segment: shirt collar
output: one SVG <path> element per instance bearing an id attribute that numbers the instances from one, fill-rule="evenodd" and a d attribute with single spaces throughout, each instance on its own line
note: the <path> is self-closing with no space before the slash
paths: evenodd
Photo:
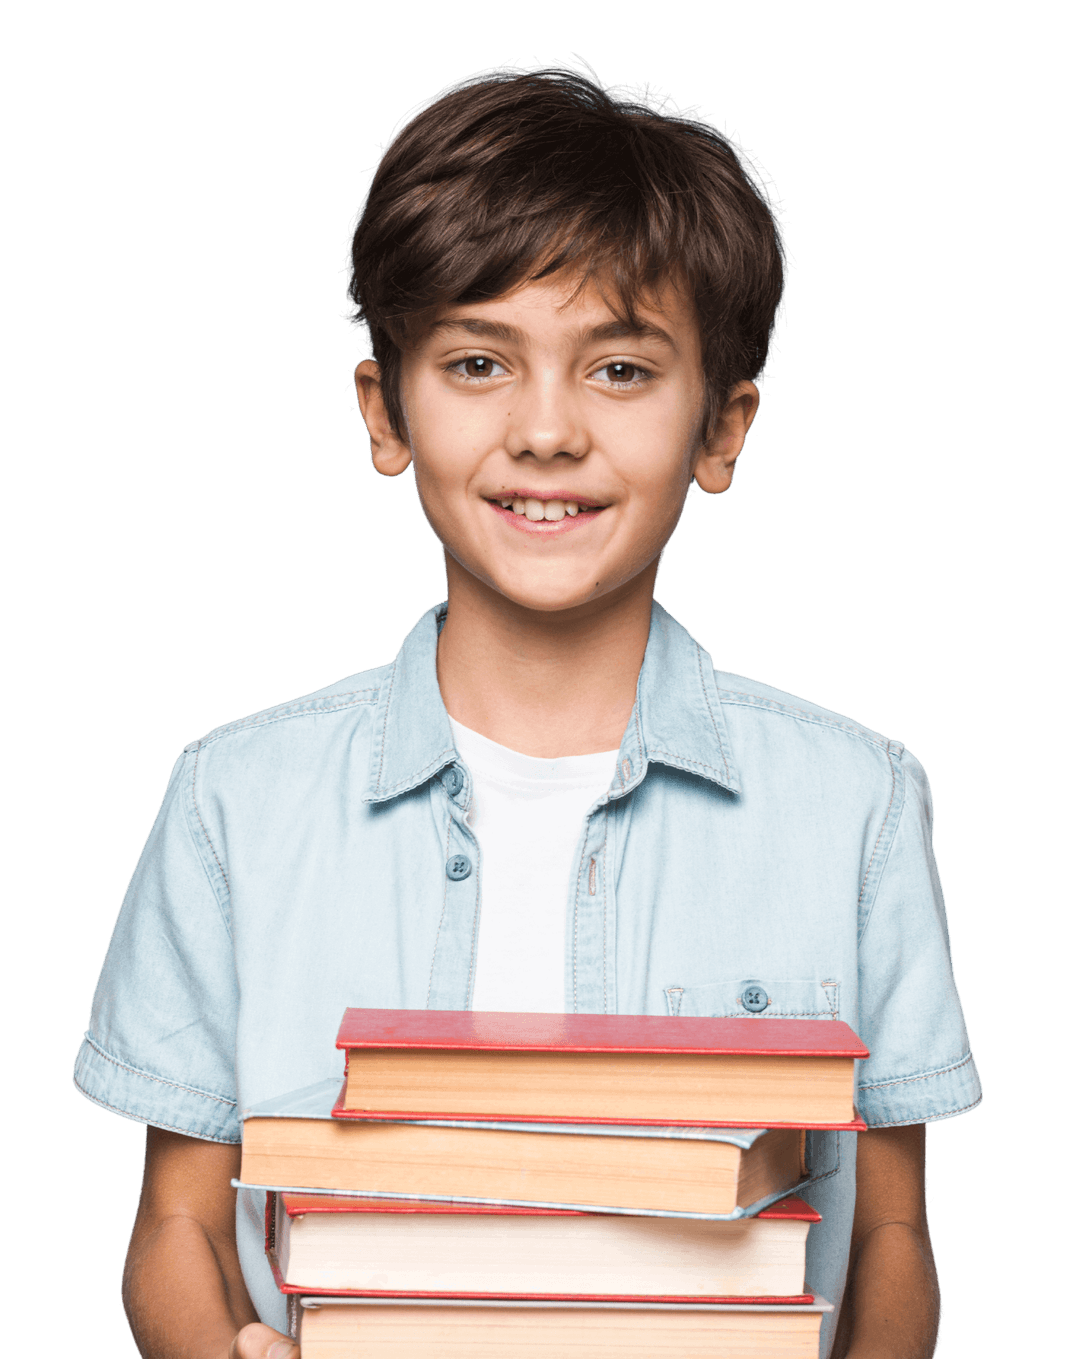
<path id="1" fill-rule="evenodd" d="M 654 600 L 648 642 L 638 682 L 636 700 L 619 753 L 611 797 L 629 791 L 644 778 L 649 763 L 661 763 L 709 780 L 737 794 L 741 789 L 710 655 Z"/>
<path id="2" fill-rule="evenodd" d="M 636 700 L 621 745 L 609 797 L 620 797 L 642 782 L 651 762 L 661 763 L 709 780 L 735 793 L 740 789 L 710 657 L 664 609 L 654 602 L 648 643 L 637 686 Z M 438 686 L 435 661 L 438 633 L 447 607 L 444 603 L 426 613 L 407 636 L 385 682 L 377 704 L 366 802 L 383 802 L 412 789 L 450 765 L 457 758 L 449 722 Z"/>

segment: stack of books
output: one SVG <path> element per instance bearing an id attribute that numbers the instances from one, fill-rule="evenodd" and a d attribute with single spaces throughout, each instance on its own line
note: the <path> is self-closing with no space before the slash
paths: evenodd
<path id="1" fill-rule="evenodd" d="M 806 1163 L 806 1129 L 864 1127 L 853 1108 L 854 1062 L 869 1053 L 843 1022 L 769 1018 L 723 1019 L 349 1009 L 337 1039 L 346 1056 L 345 1080 L 320 1083 L 245 1111 L 240 1187 L 267 1189 L 266 1249 L 305 1359 L 512 1359 L 537 1357 L 740 1359 L 749 1355 L 816 1359 L 821 1318 L 831 1304 L 805 1291 L 805 1242 L 819 1215 L 797 1195 L 813 1175 Z"/>

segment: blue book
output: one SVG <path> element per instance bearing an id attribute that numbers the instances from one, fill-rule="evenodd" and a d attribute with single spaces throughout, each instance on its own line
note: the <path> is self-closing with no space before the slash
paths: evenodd
<path id="1" fill-rule="evenodd" d="M 346 1121 L 332 1116 L 341 1081 L 330 1079 L 243 1110 L 243 1162 L 237 1186 L 297 1193 L 326 1192 L 388 1198 L 720 1219 L 748 1217 L 812 1181 L 806 1162 L 806 1136 L 798 1130 L 649 1125 L 491 1122 L 455 1120 Z"/>

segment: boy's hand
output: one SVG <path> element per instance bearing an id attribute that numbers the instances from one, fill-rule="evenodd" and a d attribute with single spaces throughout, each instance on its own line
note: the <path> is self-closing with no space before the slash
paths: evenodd
<path id="1" fill-rule="evenodd" d="M 266 1325 L 256 1322 L 245 1326 L 235 1337 L 229 1350 L 229 1359 L 300 1359 L 300 1350 L 295 1341 Z"/>

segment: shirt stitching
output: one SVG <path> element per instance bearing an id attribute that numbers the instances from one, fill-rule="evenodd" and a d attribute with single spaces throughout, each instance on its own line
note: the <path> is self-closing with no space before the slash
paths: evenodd
<path id="1" fill-rule="evenodd" d="M 767 1007 L 768 1013 L 762 1012 L 758 1014 L 750 1013 L 745 1014 L 745 1018 L 759 1018 L 764 1019 L 774 1017 L 818 1017 L 827 1016 L 832 1017 L 833 1012 L 829 1009 L 796 1012 L 773 1008 L 773 1006 Z M 743 1017 L 741 1012 L 737 1011 L 734 1015 L 726 1017 Z"/>
<path id="2" fill-rule="evenodd" d="M 722 771 L 714 765 L 701 761 L 692 759 L 683 755 L 661 749 L 652 748 L 650 752 L 650 760 L 658 760 L 662 762 L 673 762 L 679 765 L 691 765 L 704 770 L 708 770 L 719 777 L 726 778 L 730 777 L 726 770 Z"/>
<path id="3" fill-rule="evenodd" d="M 868 1084 L 859 1084 L 858 1089 L 867 1091 L 887 1088 L 905 1084 L 927 1080 L 946 1075 L 959 1070 L 973 1062 L 973 1055 L 970 1051 L 956 1063 L 920 1074 L 907 1076 Z"/>
<path id="4" fill-rule="evenodd" d="M 811 1166 L 811 1174 L 810 1179 L 812 1184 L 818 1184 L 831 1177 L 838 1174 L 842 1167 L 842 1155 L 840 1137 L 838 1131 L 831 1134 L 835 1139 L 835 1152 L 836 1164 L 831 1170 L 823 1172 L 819 1175 L 813 1175 Z"/>
<path id="5" fill-rule="evenodd" d="M 889 821 L 889 817 L 895 800 L 897 788 L 897 766 L 891 754 L 887 754 L 892 780 L 889 800 L 860 888 L 859 896 L 856 907 L 857 912 L 861 911 L 867 884 L 876 858 L 877 852 Z"/>
<path id="6" fill-rule="evenodd" d="M 476 857 L 473 918 L 473 922 L 470 952 L 470 961 L 465 1000 L 467 1005 L 471 1005 L 472 988 L 474 984 L 478 939 L 478 932 L 480 921 L 481 897 L 481 883 L 480 878 L 482 865 L 481 861 L 479 843 L 473 836 L 474 850 Z"/>
<path id="7" fill-rule="evenodd" d="M 888 765 L 893 773 L 893 787 L 888 795 L 888 805 L 876 840 L 859 891 L 859 899 L 856 903 L 856 946 L 861 946 L 871 916 L 874 915 L 874 907 L 882 881 L 889 855 L 893 850 L 906 799 L 906 783 L 901 789 L 901 798 L 892 830 L 882 857 L 882 862 L 871 900 L 864 901 L 867 888 L 883 837 L 886 830 L 901 779 L 901 764 L 899 764 L 899 753 L 895 754 L 888 752 Z M 863 904 L 867 909 L 863 917 Z"/>
<path id="8" fill-rule="evenodd" d="M 730 782 L 731 776 L 724 744 L 715 715 L 713 711 L 705 681 L 702 658 L 703 654 L 700 645 L 695 644 L 698 668 L 702 691 L 706 707 L 720 751 L 724 764 L 725 776 Z M 713 682 L 715 690 L 715 676 Z"/>
<path id="9" fill-rule="evenodd" d="M 386 737 L 392 693 L 396 676 L 397 664 L 396 658 L 391 669 L 386 694 L 379 750 L 379 761 L 375 787 L 376 795 L 380 792 L 385 753 Z"/>
<path id="10" fill-rule="evenodd" d="M 600 896 L 600 904 L 602 915 L 602 972 L 603 980 L 602 989 L 603 1013 L 609 1013 L 608 1006 L 608 949 L 607 926 L 608 904 L 607 839 L 608 826 L 605 813 L 604 838 L 600 848 L 602 888 Z"/>
<path id="11" fill-rule="evenodd" d="M 877 734 L 857 725 L 826 717 L 818 713 L 735 691 L 719 690 L 721 702 L 733 706 L 742 706 L 775 713 L 853 735 L 873 746 L 898 754 L 903 752 L 902 744 Z"/>
<path id="12" fill-rule="evenodd" d="M 644 777 L 646 763 L 645 748 L 640 709 L 639 705 L 635 704 L 634 714 L 635 718 L 635 735 L 637 743 L 639 771 L 640 777 Z"/>
<path id="13" fill-rule="evenodd" d="M 195 787 L 197 768 L 201 752 L 202 742 L 200 741 L 196 748 L 192 769 L 191 788 L 193 808 L 201 830 L 220 873 L 228 894 L 231 899 L 231 888 L 228 876 L 223 867 L 204 822 L 199 809 L 195 792 Z"/>
<path id="14" fill-rule="evenodd" d="M 982 1102 L 982 1095 L 977 1099 L 967 1105 L 936 1113 L 929 1114 L 915 1119 L 903 1119 L 880 1123 L 868 1123 L 868 1127 L 872 1128 L 902 1126 L 909 1126 L 914 1124 L 931 1122 L 954 1116 L 967 1111 L 976 1107 Z"/>
<path id="15" fill-rule="evenodd" d="M 189 1093 L 230 1106 L 235 1107 L 236 1101 L 194 1087 L 170 1080 L 124 1062 L 108 1053 L 87 1033 L 85 1037 L 88 1044 L 102 1059 L 122 1069 L 144 1078 L 184 1092 Z"/>
<path id="16" fill-rule="evenodd" d="M 435 970 L 442 930 L 445 919 L 449 889 L 449 880 L 444 873 L 444 899 L 436 935 L 429 978 L 429 984 L 426 1005 L 430 1009 L 434 985 Z M 450 842 L 452 819 L 448 813 L 445 848 L 445 858 L 444 862 L 448 862 L 450 855 Z"/>
<path id="17" fill-rule="evenodd" d="M 156 1119 L 151 1120 L 139 1115 L 134 1114 L 94 1094 L 86 1089 L 75 1078 L 74 1083 L 79 1092 L 92 1102 L 125 1118 L 169 1131 L 175 1132 L 220 1144 L 241 1146 L 241 1139 L 233 1139 L 209 1135 L 203 1132 L 195 1133 L 189 1128 L 182 1128 Z"/>
<path id="18" fill-rule="evenodd" d="M 199 744 L 205 745 L 226 735 L 298 716 L 320 715 L 325 712 L 333 712 L 356 706 L 375 703 L 379 690 L 378 685 L 373 687 L 349 692 L 335 697 L 346 701 L 334 701 L 330 699 L 306 701 L 302 707 L 292 703 L 227 724 L 214 730 L 200 740 Z"/>
<path id="19" fill-rule="evenodd" d="M 579 925 L 579 906 L 585 858 L 589 851 L 591 826 L 588 822 L 583 839 L 578 871 L 575 882 L 573 925 L 572 980 L 573 1012 L 577 1013 L 578 1003 L 578 981 Z"/>
<path id="20" fill-rule="evenodd" d="M 377 785 L 369 800 L 387 800 L 399 792 L 416 786 L 453 758 L 454 752 L 450 750 L 445 750 L 418 772 L 406 776 L 395 785 L 389 788 L 380 790 Z M 380 751 L 380 763 L 379 776 L 381 779 L 382 756 Z"/>

